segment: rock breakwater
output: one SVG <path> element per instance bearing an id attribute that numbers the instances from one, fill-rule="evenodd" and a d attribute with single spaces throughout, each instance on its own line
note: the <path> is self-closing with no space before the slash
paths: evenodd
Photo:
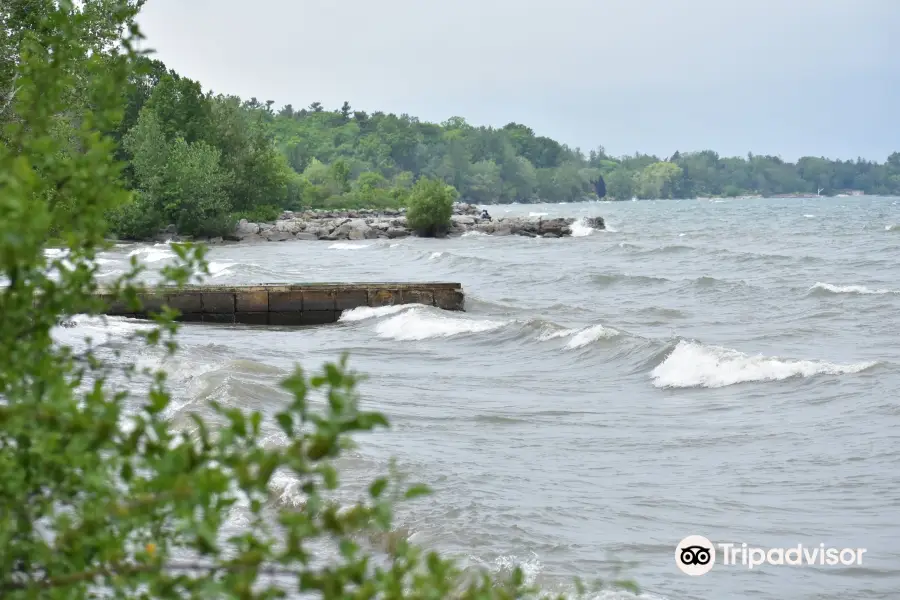
<path id="1" fill-rule="evenodd" d="M 314 210 L 299 212 L 285 211 L 275 223 L 256 223 L 241 220 L 237 225 L 233 236 L 228 236 L 228 240 L 249 242 L 301 240 L 360 240 L 386 238 L 393 239 L 415 235 L 414 231 L 408 228 L 404 209 L 396 210 L 363 210 L 345 211 Z M 489 219 L 482 218 L 478 207 L 470 204 L 455 204 L 448 235 L 453 236 L 474 232 L 490 235 L 515 235 L 551 238 L 571 236 L 578 220 L 574 218 L 504 217 Z M 593 217 L 580 220 L 582 228 L 605 229 L 603 217 Z"/>

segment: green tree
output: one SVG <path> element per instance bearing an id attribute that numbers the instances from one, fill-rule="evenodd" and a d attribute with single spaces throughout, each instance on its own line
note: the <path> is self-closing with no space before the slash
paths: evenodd
<path id="1" fill-rule="evenodd" d="M 444 235 L 450 224 L 452 214 L 453 204 L 458 195 L 457 190 L 440 180 L 428 178 L 421 178 L 414 185 L 409 195 L 406 217 L 408 226 L 421 236 L 428 237 L 436 237 Z"/>
<path id="2" fill-rule="evenodd" d="M 180 138 L 173 143 L 166 168 L 166 188 L 162 198 L 164 212 L 175 223 L 180 234 L 196 236 L 219 236 L 231 231 L 235 223 L 228 216 L 233 208 L 226 193 L 230 183 L 230 176 L 220 165 L 221 151 L 201 141 L 190 144 Z"/>
<path id="3" fill-rule="evenodd" d="M 639 174 L 637 180 L 637 193 L 639 197 L 647 199 L 672 198 L 675 182 L 684 174 L 679 166 L 669 162 L 656 162 L 645 167 Z"/>
<path id="4" fill-rule="evenodd" d="M 634 174 L 625 168 L 620 167 L 609 173 L 606 178 L 606 187 L 608 195 L 618 200 L 630 200 L 635 194 L 635 181 Z"/>

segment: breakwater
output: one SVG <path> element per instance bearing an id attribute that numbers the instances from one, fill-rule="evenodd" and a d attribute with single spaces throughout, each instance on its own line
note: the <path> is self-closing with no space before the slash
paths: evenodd
<path id="1" fill-rule="evenodd" d="M 451 311 L 464 311 L 465 300 L 461 283 L 374 283 L 320 283 L 211 286 L 205 285 L 170 288 L 161 287 L 137 294 L 142 306 L 140 310 L 101 292 L 99 296 L 107 300 L 106 315 L 146 318 L 154 313 L 159 313 L 166 305 L 181 312 L 178 320 L 189 322 L 234 323 L 261 325 L 316 325 L 336 322 L 343 311 L 361 307 L 378 307 L 402 304 L 421 304 Z"/>
<path id="2" fill-rule="evenodd" d="M 394 239 L 416 235 L 407 225 L 405 209 L 376 211 L 372 210 L 338 211 L 313 210 L 298 212 L 286 211 L 273 223 L 257 223 L 241 220 L 237 225 L 233 235 L 227 236 L 225 240 L 250 242 L 257 241 L 319 240 L 338 241 L 343 240 Z M 579 220 L 574 218 L 511 217 L 483 218 L 479 207 L 469 204 L 455 204 L 447 233 L 450 237 L 472 232 L 500 236 L 518 235 L 529 237 L 557 238 L 571 236 Z M 595 229 L 605 229 L 603 217 L 582 218 L 583 226 Z"/>

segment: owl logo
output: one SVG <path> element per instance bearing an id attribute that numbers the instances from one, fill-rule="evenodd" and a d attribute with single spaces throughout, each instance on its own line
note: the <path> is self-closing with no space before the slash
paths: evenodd
<path id="1" fill-rule="evenodd" d="M 698 576 L 708 573 L 715 564 L 715 545 L 703 536 L 691 535 L 680 541 L 676 547 L 675 557 L 678 568 L 687 575 Z"/>

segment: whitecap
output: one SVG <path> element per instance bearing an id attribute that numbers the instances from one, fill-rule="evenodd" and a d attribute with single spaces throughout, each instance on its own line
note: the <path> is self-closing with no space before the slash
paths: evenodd
<path id="1" fill-rule="evenodd" d="M 363 306 L 344 311 L 339 318 L 339 322 L 353 322 L 388 316 L 417 307 L 422 307 L 425 305 L 411 304 L 405 304 L 401 305 L 393 305 L 377 307 L 373 307 Z"/>
<path id="2" fill-rule="evenodd" d="M 879 295 L 893 293 L 898 293 L 888 289 L 873 289 L 860 285 L 851 285 L 839 286 L 820 282 L 816 282 L 810 289 L 810 291 L 817 290 L 821 290 L 837 294 L 851 294 L 874 295 Z"/>
<path id="3" fill-rule="evenodd" d="M 614 329 L 605 327 L 598 324 L 578 331 L 566 345 L 566 349 L 578 349 L 586 346 L 601 339 L 607 339 L 618 336 L 619 332 Z"/>
<path id="4" fill-rule="evenodd" d="M 565 347 L 570 350 L 582 348 L 594 342 L 604 339 L 612 338 L 620 335 L 620 331 L 598 324 L 578 329 L 545 330 L 538 337 L 539 341 L 547 341 L 560 338 L 571 337 Z"/>
<path id="5" fill-rule="evenodd" d="M 176 254 L 172 251 L 168 249 L 169 245 L 167 244 L 157 244 L 152 247 L 142 247 L 134 250 L 129 253 L 129 256 L 137 256 L 145 262 L 156 262 L 176 257 Z"/>
<path id="6" fill-rule="evenodd" d="M 337 242 L 329 246 L 329 249 L 344 250 L 358 250 L 370 247 L 370 244 L 355 244 L 343 242 Z"/>
<path id="7" fill-rule="evenodd" d="M 429 260 L 431 260 L 436 259 L 444 255 L 444 252 L 434 252 L 429 256 Z"/>
<path id="8" fill-rule="evenodd" d="M 542 212 L 529 212 L 529 217 L 539 217 L 546 216 L 550 213 Z"/>
<path id="9" fill-rule="evenodd" d="M 155 327 L 153 323 L 143 320 L 112 316 L 98 316 L 76 315 L 68 319 L 74 323 L 75 327 L 54 327 L 50 334 L 56 342 L 76 349 L 80 349 L 86 346 L 86 338 L 90 338 L 93 345 L 102 345 L 117 339 L 123 339 L 139 331 L 147 331 Z"/>
<path id="10" fill-rule="evenodd" d="M 214 278 L 227 274 L 228 270 L 237 264 L 233 262 L 220 262 L 212 261 L 207 264 L 207 266 L 210 276 Z"/>
<path id="11" fill-rule="evenodd" d="M 582 237 L 591 235 L 595 230 L 587 225 L 585 218 L 581 218 L 576 221 L 570 226 L 571 232 L 571 237 Z"/>
<path id="12" fill-rule="evenodd" d="M 415 310 L 404 311 L 378 323 L 375 327 L 375 331 L 378 337 L 400 341 L 419 341 L 427 339 L 452 336 L 470 333 L 480 333 L 499 329 L 508 323 L 502 321 L 476 320 L 467 318 L 437 314 L 430 311 L 413 309 Z"/>
<path id="13" fill-rule="evenodd" d="M 751 356 L 736 350 L 715 346 L 709 346 L 696 342 L 680 341 L 666 359 L 651 372 L 654 386 L 660 388 L 718 388 L 740 383 L 755 382 L 779 381 L 795 377 L 809 377 L 822 374 L 837 375 L 858 373 L 875 365 L 874 361 L 843 365 L 817 360 L 796 360 L 758 355 Z"/>

